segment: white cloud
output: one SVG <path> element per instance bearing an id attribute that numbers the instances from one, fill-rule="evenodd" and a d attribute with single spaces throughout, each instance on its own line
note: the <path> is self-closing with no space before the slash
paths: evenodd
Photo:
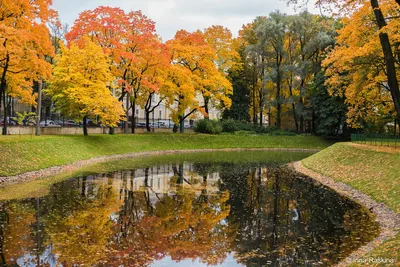
<path id="1" fill-rule="evenodd" d="M 155 21 L 157 31 L 162 37 L 164 41 L 173 38 L 177 30 L 184 29 L 191 31 L 199 29 L 203 29 L 212 25 L 222 25 L 230 29 L 235 36 L 242 25 L 251 22 L 256 16 L 267 15 L 271 12 L 278 10 L 284 13 L 294 13 L 293 6 L 288 7 L 285 1 L 275 0 L 207 0 L 200 1 L 195 0 L 53 0 L 53 6 L 59 13 L 62 22 L 67 23 L 72 26 L 74 20 L 78 18 L 80 12 L 89 9 L 93 9 L 101 5 L 106 6 L 119 7 L 127 11 L 138 10 L 142 10 L 144 14 Z"/>

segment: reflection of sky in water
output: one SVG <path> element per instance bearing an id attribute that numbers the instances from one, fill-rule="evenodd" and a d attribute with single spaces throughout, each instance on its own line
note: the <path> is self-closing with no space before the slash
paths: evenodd
<path id="1" fill-rule="evenodd" d="M 167 257 L 166 257 L 161 260 L 156 261 L 150 266 L 153 267 L 167 267 L 171 266 L 178 267 L 189 267 L 187 266 L 194 267 L 199 267 L 210 266 L 208 265 L 203 263 L 198 260 L 193 261 L 191 260 L 185 260 L 178 262 L 173 261 L 169 256 Z M 238 264 L 236 261 L 233 257 L 233 252 L 226 257 L 225 261 L 221 264 L 214 265 L 212 266 L 221 267 L 242 267 L 246 265 Z"/>
<path id="2" fill-rule="evenodd" d="M 21 238 L 27 238 L 26 244 L 10 252 L 7 266 L 35 267 L 39 259 L 41 266 L 57 267 L 66 266 L 118 266 L 187 267 L 213 266 L 222 267 L 257 266 L 302 266 L 306 263 L 329 266 L 339 261 L 355 249 L 372 238 L 376 229 L 358 205 L 319 185 L 313 183 L 286 169 L 260 164 L 189 164 L 177 163 L 141 169 L 120 171 L 71 179 L 52 186 L 49 194 L 40 199 L 27 199 L 20 201 L 0 202 L 0 228 L 2 215 L 8 212 L 15 226 L 20 222 L 32 220 L 23 227 L 5 228 L 4 237 L 9 243 L 4 243 L 6 249 L 13 247 L 18 229 Z M 98 240 L 96 250 L 81 251 L 82 233 L 90 237 L 85 240 Z M 83 227 L 91 218 L 103 223 L 97 228 Z M 132 261 L 120 261 L 119 252 L 126 253 Z M 105 252 L 100 264 L 94 256 Z M 107 227 L 103 227 L 106 221 L 112 222 Z M 76 262 L 76 256 L 80 257 L 81 262 Z M 41 218 L 36 224 L 36 216 Z M 4 265 L 0 256 L 0 266 Z M 221 264 L 211 265 L 222 260 Z M 172 259 L 183 259 L 177 262 Z M 101 236 L 105 239 L 95 239 Z M 22 221 L 17 220 L 19 215 Z"/>
<path id="3" fill-rule="evenodd" d="M 48 246 L 40 256 L 39 254 L 40 261 L 40 265 L 45 265 L 50 267 L 54 267 L 59 266 L 57 267 L 62 267 L 62 265 L 58 264 L 57 263 L 57 258 L 56 256 L 52 254 L 52 247 Z M 17 260 L 17 262 L 18 266 L 31 267 L 36 267 L 38 266 L 37 261 L 37 256 L 35 255 L 27 254 Z"/>

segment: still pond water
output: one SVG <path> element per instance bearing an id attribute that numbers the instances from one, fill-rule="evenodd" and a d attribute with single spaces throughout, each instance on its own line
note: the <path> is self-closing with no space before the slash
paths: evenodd
<path id="1" fill-rule="evenodd" d="M 23 199 L 0 201 L 0 266 L 234 266 L 332 266 L 378 234 L 379 228 L 370 217 L 368 210 L 307 178 L 288 169 L 285 163 L 307 157 L 307 153 L 249 151 L 188 154 L 179 156 L 165 156 L 141 162 L 128 160 L 100 165 L 91 175 L 82 175 L 51 185 L 42 197 L 27 196 Z"/>

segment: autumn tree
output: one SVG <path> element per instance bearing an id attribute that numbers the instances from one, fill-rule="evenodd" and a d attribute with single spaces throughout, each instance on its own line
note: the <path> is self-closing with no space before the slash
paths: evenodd
<path id="1" fill-rule="evenodd" d="M 155 74 L 154 69 L 155 65 L 160 63 L 160 54 L 156 55 L 154 53 L 161 50 L 153 49 L 161 44 L 159 38 L 156 34 L 154 22 L 148 18 L 139 11 L 132 11 L 126 14 L 122 9 L 103 6 L 101 6 L 93 10 L 88 10 L 81 13 L 79 17 L 75 22 L 71 30 L 66 36 L 68 41 L 78 40 L 84 36 L 89 36 L 96 43 L 101 46 L 108 57 L 108 63 L 112 73 L 118 81 L 119 86 L 116 91 L 116 95 L 121 102 L 127 100 L 126 109 L 126 115 L 128 118 L 128 111 L 132 109 L 132 134 L 135 129 L 135 112 L 138 99 L 140 98 L 145 87 L 147 88 L 156 86 L 149 83 L 158 79 L 152 79 L 151 75 Z"/>
<path id="2" fill-rule="evenodd" d="M 154 111 L 158 107 L 166 100 L 167 96 L 163 85 L 167 76 L 167 70 L 170 64 L 168 47 L 159 41 L 154 39 L 153 41 L 149 41 L 146 48 L 140 52 L 141 64 L 144 64 L 143 69 L 145 69 L 136 87 L 136 97 L 135 99 L 145 112 L 146 126 L 146 130 L 150 133 L 150 116 Z M 156 100 L 156 95 L 159 98 Z"/>
<path id="3" fill-rule="evenodd" d="M 4 112 L 4 120 L 6 120 L 11 102 L 11 98 L 16 98 L 22 103 L 29 105 L 35 105 L 36 94 L 32 94 L 32 88 L 33 82 L 42 79 L 49 79 L 51 76 L 51 69 L 50 65 L 46 60 L 46 56 L 52 56 L 53 52 L 49 36 L 49 31 L 45 24 L 53 17 L 57 14 L 50 7 L 53 1 L 34 1 L 12 0 L 2 0 L 0 3 L 0 107 L 3 106 Z M 7 123 L 4 123 L 3 134 L 7 134 Z"/>
<path id="4" fill-rule="evenodd" d="M 236 51 L 231 31 L 227 28 L 220 25 L 214 25 L 210 27 L 205 29 L 203 34 L 205 42 L 215 51 L 217 57 L 214 62 L 219 70 L 225 73 L 235 65 L 239 59 L 239 55 L 238 51 Z"/>
<path id="5" fill-rule="evenodd" d="M 343 30 L 341 34 L 343 38 L 348 40 L 346 43 L 342 38 L 342 45 L 348 45 L 350 53 L 348 62 L 354 61 L 355 65 L 359 68 L 359 60 L 358 53 L 365 54 L 373 51 L 378 52 L 376 48 L 379 47 L 379 56 L 383 60 L 383 64 L 380 62 L 378 67 L 380 74 L 369 75 L 369 80 L 373 80 L 372 76 L 377 76 L 377 81 L 374 86 L 370 82 L 368 88 L 375 87 L 372 91 L 384 91 L 382 98 L 379 96 L 380 101 L 386 99 L 386 94 L 390 94 L 390 102 L 392 102 L 394 115 L 399 123 L 400 121 L 400 97 L 398 67 L 398 63 L 396 58 L 398 54 L 398 31 L 399 27 L 398 10 L 399 5 L 398 1 L 384 0 L 380 1 L 376 0 L 366 1 L 332 0 L 320 0 L 315 3 L 320 6 L 330 7 L 333 6 L 340 14 L 344 16 L 344 22 L 347 26 L 347 30 Z M 355 118 L 362 109 L 358 109 L 357 106 L 363 107 L 364 110 L 370 108 L 363 103 L 353 105 L 349 110 L 349 114 L 350 118 Z M 368 101 L 368 97 L 372 96 L 375 92 L 368 92 L 368 90 L 363 90 L 360 83 L 356 90 L 362 90 L 368 95 L 366 98 L 364 93 L 358 98 L 363 102 Z M 350 29 L 355 32 L 351 38 L 349 33 Z M 382 86 L 382 78 L 385 77 L 384 83 Z M 339 50 L 343 51 L 344 47 L 340 47 Z M 327 65 L 333 61 L 326 61 Z M 349 118 L 350 123 L 355 121 Z M 354 122 L 355 127 L 360 125 Z M 362 41 L 358 44 L 356 40 Z M 352 39 L 352 37 L 357 37 L 357 39 Z M 341 72 L 345 76 L 346 72 Z M 292 3 L 297 1 L 288 1 Z M 329 76 L 327 81 L 329 84 Z"/>
<path id="6" fill-rule="evenodd" d="M 80 46 L 75 43 L 71 43 L 70 48 L 61 45 L 61 54 L 56 57 L 56 64 L 54 70 L 54 78 L 48 91 L 52 96 L 57 109 L 77 121 L 83 121 L 83 127 L 84 135 L 88 135 L 87 128 L 87 120 L 99 118 L 104 126 L 115 126 L 124 116 L 124 111 L 122 107 L 114 97 L 109 89 L 114 79 L 109 69 L 106 57 L 101 47 L 97 45 L 88 38 L 81 39 Z"/>
<path id="7" fill-rule="evenodd" d="M 176 132 L 178 131 L 178 127 L 180 124 L 180 131 L 183 132 L 184 120 L 200 109 L 200 105 L 196 97 L 196 91 L 193 85 L 192 80 L 192 73 L 188 69 L 183 66 L 179 65 L 171 65 L 167 70 L 167 75 L 165 81 L 163 85 L 163 90 L 166 94 L 167 97 L 166 102 L 166 106 L 170 109 L 171 113 L 171 117 L 174 123 L 173 131 Z M 189 111 L 188 114 L 184 112 Z"/>
<path id="8" fill-rule="evenodd" d="M 215 106 L 220 106 L 221 109 L 230 107 L 231 103 L 228 95 L 232 93 L 232 86 L 223 73 L 218 70 L 214 62 L 217 58 L 216 51 L 208 44 L 206 42 L 202 33 L 200 32 L 191 33 L 181 30 L 176 33 L 175 38 L 166 43 L 169 47 L 171 51 L 171 64 L 179 65 L 184 67 L 191 72 L 191 79 L 197 95 L 201 96 L 203 99 L 202 109 L 206 117 L 208 117 L 211 103 Z M 196 110 L 192 110 L 186 115 L 184 115 L 182 121 L 192 113 L 197 111 L 198 107 Z"/>
<path id="9" fill-rule="evenodd" d="M 361 127 L 366 123 L 375 123 L 391 117 L 399 119 L 400 105 L 400 95 L 398 87 L 399 71 L 399 62 L 395 59 L 393 51 L 396 53 L 398 46 L 400 25 L 397 19 L 389 19 L 398 15 L 398 5 L 392 1 L 381 1 L 381 7 L 377 1 L 362 2 L 359 6 L 343 6 L 346 2 L 339 3 L 343 9 L 351 8 L 353 12 L 342 20 L 344 27 L 340 29 L 335 48 L 324 62 L 327 67 L 327 84 L 333 95 L 346 96 L 348 108 L 348 122 L 354 127 Z"/>

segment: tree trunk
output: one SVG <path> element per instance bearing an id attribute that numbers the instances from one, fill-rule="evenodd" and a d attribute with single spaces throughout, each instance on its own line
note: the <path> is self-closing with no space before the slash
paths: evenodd
<path id="1" fill-rule="evenodd" d="M 3 106 L 4 112 L 3 110 L 4 114 L 3 112 L 4 119 L 4 123 L 2 131 L 2 135 L 7 135 L 7 109 L 8 111 L 7 103 L 7 99 L 5 89 L 4 87 L 2 98 L 3 96 Z"/>
<path id="2" fill-rule="evenodd" d="M 83 119 L 83 132 L 84 136 L 88 136 L 87 120 L 87 116 L 84 116 Z"/>
<path id="3" fill-rule="evenodd" d="M 150 112 L 149 110 L 145 110 L 146 126 L 146 128 L 147 132 L 151 132 L 150 123 Z"/>
<path id="4" fill-rule="evenodd" d="M 292 106 L 292 111 L 295 124 L 296 130 L 297 133 L 299 130 L 299 128 L 296 112 L 295 104 L 293 101 Z M 293 91 L 292 86 L 289 86 L 289 92 L 291 97 L 293 97 Z"/>
<path id="5" fill-rule="evenodd" d="M 36 133 L 35 131 L 36 136 L 39 136 L 40 134 L 40 124 L 41 116 L 42 98 L 42 81 L 40 78 L 38 86 L 38 102 L 37 111 L 36 128 Z"/>
<path id="6" fill-rule="evenodd" d="M 257 125 L 257 119 L 256 102 L 256 85 L 257 79 L 256 75 L 256 71 L 254 68 L 253 77 L 253 81 L 252 85 L 253 91 L 253 124 L 256 125 Z M 252 63 L 256 64 L 255 62 Z"/>
<path id="7" fill-rule="evenodd" d="M 132 102 L 132 116 L 131 121 L 132 119 L 131 124 L 131 133 L 133 134 L 135 133 L 136 121 L 136 104 L 134 99 Z"/>
<path id="8" fill-rule="evenodd" d="M 183 116 L 180 120 L 180 133 L 184 133 L 184 118 Z"/>
<path id="9" fill-rule="evenodd" d="M 204 105 L 205 111 L 207 115 L 203 117 L 205 118 L 203 119 L 209 119 L 209 106 L 208 108 L 209 102 L 209 98 L 204 96 L 203 95 L 204 101 Z"/>
<path id="10" fill-rule="evenodd" d="M 388 80 L 388 84 L 390 91 L 394 104 L 395 110 L 397 114 L 397 120 L 400 124 L 400 93 L 399 86 L 396 74 L 395 62 L 390 42 L 387 32 L 380 32 L 379 35 L 381 45 L 384 56 L 386 68 L 386 73 Z M 377 24 L 380 30 L 386 26 L 387 24 L 378 3 L 378 0 L 371 0 L 371 5 L 373 9 Z"/>
<path id="11" fill-rule="evenodd" d="M 178 131 L 178 125 L 176 124 L 174 124 L 173 129 L 173 133 L 177 133 Z"/>
<path id="12" fill-rule="evenodd" d="M 129 111 L 130 97 L 129 99 L 130 94 L 128 92 L 126 95 L 126 120 L 124 124 L 124 134 L 128 134 L 129 132 Z"/>

